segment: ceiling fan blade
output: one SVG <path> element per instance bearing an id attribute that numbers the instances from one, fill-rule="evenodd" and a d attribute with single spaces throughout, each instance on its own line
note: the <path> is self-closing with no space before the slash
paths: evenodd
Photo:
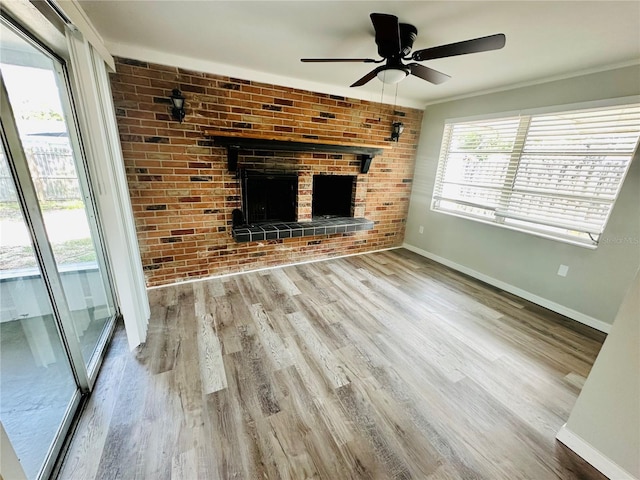
<path id="1" fill-rule="evenodd" d="M 412 75 L 416 76 L 436 85 L 444 82 L 451 78 L 450 76 L 433 69 L 424 66 L 417 63 L 412 63 L 407 65 L 408 66 Z"/>
<path id="2" fill-rule="evenodd" d="M 384 69 L 384 66 L 379 66 L 349 86 L 352 87 L 356 87 L 361 86 L 367 83 L 371 80 L 376 76 L 378 72 Z"/>
<path id="3" fill-rule="evenodd" d="M 420 50 L 414 52 L 411 58 L 417 61 L 422 61 L 454 56 L 487 51 L 500 49 L 506 44 L 506 38 L 504 34 L 496 34 L 488 36 L 439 46 Z"/>
<path id="4" fill-rule="evenodd" d="M 376 13 L 371 13 L 370 17 L 375 30 L 375 41 L 378 47 L 378 52 L 381 57 L 387 58 L 399 54 L 401 50 L 400 31 L 398 19 L 395 15 Z"/>
<path id="5" fill-rule="evenodd" d="M 303 58 L 300 62 L 311 63 L 317 63 L 340 62 L 350 62 L 371 63 L 379 63 L 383 61 L 383 60 L 376 61 L 376 60 L 368 58 Z"/>

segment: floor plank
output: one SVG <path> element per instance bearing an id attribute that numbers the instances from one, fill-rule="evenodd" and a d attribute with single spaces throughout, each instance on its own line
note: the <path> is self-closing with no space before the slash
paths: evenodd
<path id="1" fill-rule="evenodd" d="M 165 287 L 149 291 L 152 310 L 147 343 L 128 353 L 122 327 L 117 331 L 60 473 L 60 479 L 333 479 L 524 479 L 601 480 L 605 478 L 555 440 L 555 434 L 565 422 L 604 340 L 603 334 L 409 252 L 399 249 Z"/>

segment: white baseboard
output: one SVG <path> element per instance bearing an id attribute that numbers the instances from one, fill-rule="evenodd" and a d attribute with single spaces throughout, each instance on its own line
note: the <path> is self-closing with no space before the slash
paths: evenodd
<path id="1" fill-rule="evenodd" d="M 572 309 L 549 300 L 479 272 L 465 266 L 404 242 L 403 247 L 413 252 L 449 267 L 473 277 L 477 279 L 539 305 L 600 331 L 608 334 L 612 325 L 602 321 Z"/>
<path id="2" fill-rule="evenodd" d="M 603 474 L 613 480 L 639 480 L 622 468 L 572 431 L 564 424 L 555 438 L 562 443 Z"/>

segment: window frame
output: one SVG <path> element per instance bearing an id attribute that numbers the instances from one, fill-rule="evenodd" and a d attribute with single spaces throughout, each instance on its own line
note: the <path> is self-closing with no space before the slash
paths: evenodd
<path id="1" fill-rule="evenodd" d="M 444 178 L 448 157 L 452 153 L 451 138 L 454 125 L 476 122 L 489 122 L 519 118 L 518 127 L 511 150 L 503 153 L 510 155 L 509 168 L 515 161 L 515 167 L 512 171 L 513 177 L 505 174 L 501 196 L 508 190 L 508 200 L 515 191 L 514 186 L 516 177 L 523 156 L 526 152 L 525 147 L 531 121 L 534 117 L 539 116 L 578 112 L 582 110 L 604 109 L 636 105 L 640 104 L 640 95 L 629 96 L 585 102 L 548 106 L 512 111 L 495 112 L 488 114 L 444 119 L 441 143 L 430 205 L 430 210 L 436 213 L 457 217 L 528 234 L 585 248 L 596 249 L 602 237 L 601 233 L 596 240 L 588 233 L 589 241 L 584 237 L 550 231 L 554 226 L 542 227 L 543 223 L 536 224 L 530 221 L 528 225 L 519 225 L 507 216 L 498 214 L 497 207 L 493 218 L 484 217 L 479 214 L 468 213 L 446 209 L 438 208 L 438 203 L 443 200 L 436 193 L 447 183 Z M 617 190 L 602 224 L 602 233 L 604 233 L 612 212 L 623 186 L 630 167 L 637 155 L 640 148 L 640 140 L 638 140 L 620 179 Z"/>

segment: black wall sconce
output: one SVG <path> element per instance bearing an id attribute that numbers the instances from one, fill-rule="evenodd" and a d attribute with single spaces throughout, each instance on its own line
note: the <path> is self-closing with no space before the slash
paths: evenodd
<path id="1" fill-rule="evenodd" d="M 398 141 L 400 136 L 404 130 L 404 124 L 401 122 L 392 122 L 392 127 L 391 140 L 396 142 Z"/>
<path id="2" fill-rule="evenodd" d="M 179 89 L 173 89 L 172 93 L 170 97 L 172 105 L 172 117 L 182 123 L 183 120 L 186 114 L 184 109 L 184 105 L 185 97 L 181 93 Z"/>

